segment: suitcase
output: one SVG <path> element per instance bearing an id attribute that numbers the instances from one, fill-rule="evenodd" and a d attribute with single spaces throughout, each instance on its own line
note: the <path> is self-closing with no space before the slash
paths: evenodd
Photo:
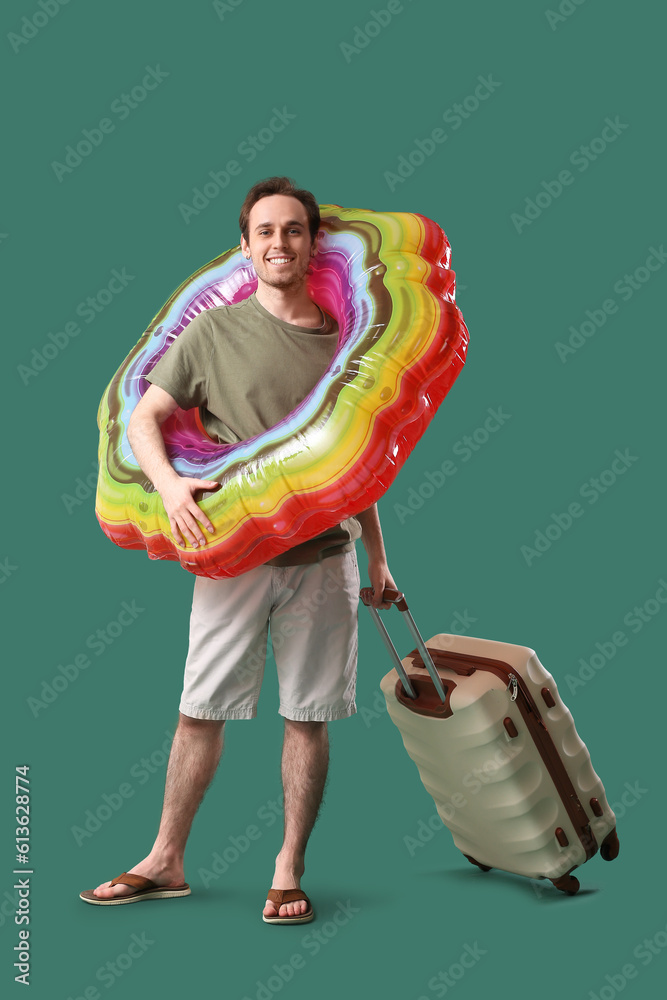
<path id="1" fill-rule="evenodd" d="M 484 871 L 495 868 L 536 879 L 548 879 L 564 893 L 575 894 L 581 885 L 571 872 L 599 852 L 604 860 L 616 859 L 619 849 L 615 818 L 586 747 L 578 735 L 571 715 L 560 697 L 553 677 L 545 670 L 534 651 L 527 647 L 462 635 L 438 634 L 424 643 L 401 592 L 386 589 L 382 598 L 396 606 L 402 613 L 418 647 L 401 660 L 376 609 L 370 605 L 372 590 L 364 587 L 360 598 L 369 608 L 395 666 L 380 682 L 390 717 L 400 731 L 406 750 L 417 766 L 423 784 L 434 800 L 440 817 L 466 859 Z"/>

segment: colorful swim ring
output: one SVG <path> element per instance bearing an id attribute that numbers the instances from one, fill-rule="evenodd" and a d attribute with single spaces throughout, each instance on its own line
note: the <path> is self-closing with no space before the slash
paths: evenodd
<path id="1" fill-rule="evenodd" d="M 455 300 L 455 274 L 450 268 L 451 249 L 443 231 L 433 222 L 418 214 L 384 213 L 325 205 L 321 210 L 320 244 L 309 278 L 309 294 L 340 324 L 339 348 L 326 373 L 302 403 L 271 430 L 231 446 L 214 442 L 204 432 L 197 408 L 177 411 L 161 426 L 171 463 L 180 475 L 219 481 L 222 488 L 200 502 L 216 529 L 202 549 L 175 544 L 161 498 L 139 467 L 126 436 L 130 415 L 149 384 L 145 377 L 193 317 L 206 309 L 248 298 L 258 285 L 254 269 L 237 246 L 200 268 L 173 293 L 121 366 L 104 393 L 98 412 L 100 435 L 96 514 L 105 534 L 120 547 L 147 550 L 149 558 L 176 560 L 194 574 L 215 578 L 235 577 L 370 506 L 385 493 L 437 410 L 464 363 L 469 335 Z"/>

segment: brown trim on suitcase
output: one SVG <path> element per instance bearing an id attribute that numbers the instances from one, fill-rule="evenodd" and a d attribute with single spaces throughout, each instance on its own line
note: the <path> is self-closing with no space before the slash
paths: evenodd
<path id="1" fill-rule="evenodd" d="M 396 681 L 395 695 L 398 701 L 412 712 L 424 716 L 442 718 L 449 718 L 454 714 L 450 706 L 451 691 L 457 686 L 455 682 L 449 681 L 443 685 L 446 695 L 446 701 L 442 701 L 430 677 L 421 675 L 407 675 L 417 697 L 413 699 L 407 694 L 400 678 Z"/>
<path id="2" fill-rule="evenodd" d="M 509 686 L 510 675 L 516 677 L 517 683 L 533 713 L 541 722 L 541 714 L 527 686 L 521 677 L 517 675 L 511 666 L 504 661 L 427 647 L 435 664 L 444 668 L 450 669 L 463 676 L 470 676 L 478 669 L 493 673 L 504 681 Z M 419 651 L 415 649 L 409 653 L 407 657 L 413 657 L 413 665 L 424 667 L 424 663 Z"/>
<path id="3" fill-rule="evenodd" d="M 516 703 L 567 812 L 586 854 L 587 861 L 598 851 L 598 844 L 592 831 L 588 817 L 537 706 L 525 682 L 508 663 L 499 660 L 427 647 L 436 667 L 448 668 L 463 676 L 470 676 L 478 669 L 493 673 L 504 681 L 508 688 L 515 679 L 517 692 Z M 413 666 L 423 667 L 423 659 L 416 649 L 408 654 Z M 430 678 L 424 678 L 431 684 Z"/>

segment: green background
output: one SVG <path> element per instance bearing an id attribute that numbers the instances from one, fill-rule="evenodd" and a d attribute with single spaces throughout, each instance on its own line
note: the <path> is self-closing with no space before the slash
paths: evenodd
<path id="1" fill-rule="evenodd" d="M 0 243 L 5 292 L 4 441 L 7 448 L 1 549 L 7 706 L 2 734 L 3 847 L 0 856 L 0 978 L 12 996 L 23 988 L 14 982 L 13 771 L 29 764 L 32 802 L 31 996 L 51 1000 L 100 995 L 177 997 L 190 991 L 234 998 L 367 996 L 482 998 L 501 988 L 520 998 L 601 997 L 655 997 L 666 973 L 667 909 L 659 889 L 664 808 L 664 607 L 654 596 L 667 575 L 663 530 L 663 269 L 638 272 L 636 291 L 620 291 L 667 235 L 663 215 L 664 133 L 662 110 L 664 21 L 649 0 L 570 3 L 551 25 L 542 2 L 404 2 L 373 38 L 356 33 L 387 4 L 240 1 L 217 11 L 211 3 L 72 1 L 45 19 L 36 1 L 4 4 L 5 178 Z M 171 292 L 194 270 L 237 242 L 238 209 L 248 187 L 262 177 L 284 172 L 314 191 L 320 203 L 422 213 L 442 224 L 452 244 L 459 302 L 472 338 L 467 366 L 380 507 L 391 569 L 427 637 L 464 618 L 470 634 L 532 646 L 558 682 L 618 813 L 621 855 L 613 865 L 596 858 L 580 872 L 582 891 L 569 899 L 547 884 L 471 868 L 441 828 L 419 849 L 406 846 L 435 810 L 376 695 L 389 663 L 368 617 L 360 617 L 359 715 L 331 726 L 332 762 L 325 806 L 310 843 L 305 885 L 319 918 L 310 928 L 272 928 L 259 919 L 280 835 L 268 804 L 278 798 L 281 726 L 270 668 L 255 722 L 229 725 L 223 763 L 196 820 L 185 861 L 192 897 L 168 903 L 93 909 L 76 895 L 132 866 L 149 851 L 159 818 L 167 741 L 176 721 L 193 578 L 178 567 L 113 547 L 93 517 L 97 404 L 110 377 Z M 28 702 L 86 647 L 87 637 L 116 618 L 124 601 L 142 608 L 135 621 L 52 702 L 35 713 Z M 134 279 L 34 376 L 22 369 L 122 267 Z M 233 157 L 244 167 L 221 194 L 186 224 L 177 208 Z M 107 116 L 115 130 L 60 181 L 51 165 Z M 585 512 L 540 555 L 526 558 L 521 551 L 575 500 Z M 110 106 L 157 65 L 169 75 L 122 121 Z M 609 298 L 618 309 L 563 362 L 556 348 Z M 249 163 L 238 145 L 267 126 L 277 106 L 296 117 Z M 448 137 L 400 184 L 385 177 L 439 126 Z M 574 178 L 529 225 L 511 220 L 565 168 Z M 496 89 L 457 127 L 442 117 L 491 75 Z M 626 126 L 582 171 L 569 157 L 601 135 L 608 117 Z M 131 794 L 96 830 L 78 841 L 75 830 L 126 782 Z M 633 457 L 593 504 L 579 491 L 611 466 L 616 449 Z M 627 639 L 584 684 L 567 681 L 620 630 Z M 152 942 L 119 978 L 96 973 L 126 951 L 133 933 Z M 240 843 L 249 823 L 261 834 L 212 882 L 213 855 Z M 462 441 L 483 426 L 491 407 L 509 416 L 465 461 Z M 466 945 L 482 956 L 453 987 L 428 982 L 457 963 Z M 449 457 L 458 471 L 419 506 L 419 488 Z M 288 982 L 273 978 L 298 953 L 304 961 Z M 397 614 L 393 629 L 401 650 L 412 645 Z M 339 927 L 330 921 L 348 900 L 350 919 Z M 618 971 L 630 962 L 637 973 L 623 985 Z M 647 604 L 644 621 L 632 626 L 633 609 Z M 308 933 L 329 932 L 316 952 Z M 656 941 L 650 962 L 642 941 Z"/>

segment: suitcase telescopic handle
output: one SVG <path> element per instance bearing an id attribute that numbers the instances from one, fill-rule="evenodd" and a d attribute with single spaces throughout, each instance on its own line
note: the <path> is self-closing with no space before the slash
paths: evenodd
<path id="1" fill-rule="evenodd" d="M 431 677 L 437 692 L 443 703 L 446 701 L 446 693 L 434 663 L 410 611 L 404 593 L 392 588 L 385 588 L 382 597 L 382 603 L 388 602 L 396 606 L 403 616 L 416 642 L 424 663 Z M 360 590 L 360 599 L 367 606 L 398 673 L 405 691 L 410 698 L 415 699 L 417 695 L 403 667 L 400 657 L 376 608 L 372 607 L 373 588 L 367 587 Z"/>

